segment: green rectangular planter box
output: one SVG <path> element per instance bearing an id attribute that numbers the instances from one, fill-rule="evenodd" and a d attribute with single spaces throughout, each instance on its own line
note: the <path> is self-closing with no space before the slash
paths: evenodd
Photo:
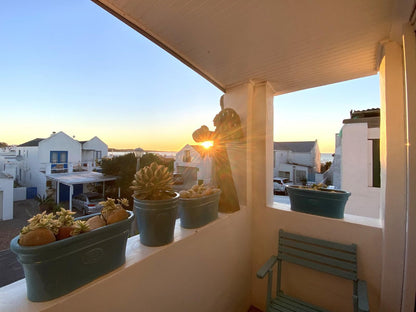
<path id="1" fill-rule="evenodd" d="M 22 264 L 25 274 L 28 299 L 36 302 L 54 299 L 70 292 L 119 267 L 125 263 L 125 252 L 127 239 L 129 235 L 131 223 L 135 215 L 129 210 L 129 215 L 128 219 L 87 232 L 76 236 L 39 246 L 20 246 L 18 242 L 19 236 L 13 238 L 10 244 L 10 248 L 17 256 L 18 261 Z M 86 217 L 78 218 L 78 220 L 84 220 L 99 214 L 94 214 Z"/>
<path id="2" fill-rule="evenodd" d="M 291 210 L 311 214 L 327 217 L 340 219 L 344 218 L 344 211 L 346 203 L 351 193 L 343 190 L 321 189 L 316 190 L 304 188 L 300 186 L 288 186 L 287 189 L 289 195 L 291 206 Z"/>

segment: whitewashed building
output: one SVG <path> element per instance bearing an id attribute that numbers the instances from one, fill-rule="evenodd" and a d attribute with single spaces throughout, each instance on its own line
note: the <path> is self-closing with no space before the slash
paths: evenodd
<path id="1" fill-rule="evenodd" d="M 63 132 L 58 132 L 45 139 L 38 138 L 19 145 L 16 149 L 17 157 L 20 157 L 17 179 L 20 184 L 27 187 L 36 187 L 38 195 L 45 195 L 47 187 L 47 175 L 58 173 L 69 173 L 75 171 L 83 171 L 81 170 L 91 171 L 96 165 L 96 161 L 101 160 L 102 157 L 107 156 L 108 148 L 106 144 L 96 137 L 88 141 L 79 142 Z M 67 199 L 68 195 L 62 193 L 68 193 L 64 186 L 62 189 L 61 199 Z"/>
<path id="2" fill-rule="evenodd" d="M 10 175 L 0 172 L 0 220 L 8 220 L 13 219 L 13 177 Z"/>
<path id="3" fill-rule="evenodd" d="M 181 150 L 176 153 L 175 162 L 175 172 L 183 174 L 185 181 L 191 181 L 195 182 L 202 179 L 204 184 L 208 184 L 211 182 L 212 172 L 212 159 L 209 155 L 207 149 L 200 145 L 192 145 L 186 144 Z"/>
<path id="4" fill-rule="evenodd" d="M 315 174 L 320 171 L 320 153 L 317 140 L 313 141 L 285 142 L 274 142 L 274 168 L 273 172 L 275 177 L 288 178 L 296 184 L 300 184 L 304 181 L 315 181 Z"/>
<path id="5" fill-rule="evenodd" d="M 380 151 L 380 109 L 371 109 L 362 111 L 351 111 L 349 119 L 343 120 L 343 126 L 340 132 L 336 136 L 336 148 L 333 164 L 330 169 L 333 175 L 333 185 L 337 188 L 349 191 L 351 194 L 346 206 L 346 213 L 368 217 L 379 218 L 380 208 L 380 188 L 381 184 Z"/>
<path id="6" fill-rule="evenodd" d="M 82 145 L 82 154 L 81 156 L 82 162 L 91 163 L 95 163 L 103 158 L 103 156 L 107 156 L 108 154 L 108 146 L 100 139 L 96 136 L 94 137 L 88 141 L 79 141 Z"/>

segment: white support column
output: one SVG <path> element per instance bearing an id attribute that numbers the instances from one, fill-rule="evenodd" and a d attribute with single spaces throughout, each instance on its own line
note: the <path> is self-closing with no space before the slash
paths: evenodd
<path id="1" fill-rule="evenodd" d="M 72 204 L 73 188 L 74 188 L 72 184 L 70 185 L 69 186 L 69 210 L 72 211 Z"/>
<path id="2" fill-rule="evenodd" d="M 381 108 L 380 137 L 381 179 L 381 215 L 384 224 L 383 231 L 383 246 L 380 303 L 380 311 L 392 312 L 401 311 L 404 275 L 406 212 L 406 152 L 405 121 L 404 86 L 403 55 L 401 46 L 395 42 L 386 42 L 384 46 L 384 57 L 381 63 L 380 70 Z"/>
<path id="3" fill-rule="evenodd" d="M 59 204 L 59 199 L 60 189 L 60 185 L 59 181 L 56 181 L 56 186 L 57 184 L 56 189 L 56 203 Z"/>
<path id="4" fill-rule="evenodd" d="M 416 38 L 413 27 L 408 23 L 404 28 L 403 42 L 405 75 L 406 110 L 407 138 L 407 157 L 408 161 L 407 176 L 407 217 L 406 240 L 405 271 L 402 311 L 415 311 L 416 279 L 416 192 L 413 190 L 416 185 L 416 93 Z"/>

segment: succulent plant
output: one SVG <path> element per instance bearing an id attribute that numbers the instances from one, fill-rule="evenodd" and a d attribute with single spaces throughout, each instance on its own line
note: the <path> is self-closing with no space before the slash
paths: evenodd
<path id="1" fill-rule="evenodd" d="M 129 204 L 129 203 L 127 199 L 123 198 L 124 199 L 117 199 L 117 203 L 116 204 L 116 200 L 111 198 L 107 198 L 107 200 L 99 203 L 104 206 L 103 207 L 101 213 L 107 224 L 111 224 L 128 218 L 129 215 L 123 206 L 128 208 Z"/>
<path id="2" fill-rule="evenodd" d="M 175 194 L 172 188 L 173 184 L 173 178 L 167 167 L 163 165 L 158 165 L 155 161 L 152 164 L 141 169 L 135 174 L 134 179 L 130 187 L 134 192 L 134 198 L 142 200 L 159 200 L 173 198 Z"/>
<path id="3" fill-rule="evenodd" d="M 58 221 L 60 224 L 60 226 L 71 226 L 73 225 L 75 221 L 73 217 L 73 215 L 76 213 L 69 210 L 63 209 L 65 208 L 60 208 L 60 212 L 59 210 L 56 214 L 58 217 Z"/>
<path id="4" fill-rule="evenodd" d="M 34 216 L 28 220 L 28 225 L 22 228 L 21 233 L 21 234 L 25 234 L 31 231 L 39 228 L 43 228 L 47 229 L 51 231 L 55 234 L 58 232 L 60 225 L 59 221 L 55 219 L 55 217 L 52 213 L 48 214 L 47 215 L 45 211 L 41 213 Z"/>
<path id="5" fill-rule="evenodd" d="M 220 192 L 220 189 L 216 187 L 212 186 L 208 186 L 203 184 L 199 185 L 196 185 L 192 186 L 192 188 L 188 190 L 183 190 L 179 192 L 181 198 L 197 198 L 207 196 L 216 193 Z"/>
<path id="6" fill-rule="evenodd" d="M 90 231 L 89 225 L 88 225 L 86 221 L 85 221 L 78 220 L 73 223 L 73 229 L 71 233 L 71 236 L 73 236 Z"/>

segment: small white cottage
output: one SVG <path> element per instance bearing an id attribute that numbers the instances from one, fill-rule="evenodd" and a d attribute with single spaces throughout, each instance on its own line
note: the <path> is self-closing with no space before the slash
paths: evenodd
<path id="1" fill-rule="evenodd" d="M 204 184 L 208 184 L 211 182 L 212 170 L 212 159 L 207 152 L 207 149 L 200 145 L 192 145 L 186 144 L 181 150 L 176 153 L 175 164 L 175 172 L 183 174 L 185 181 L 194 181 L 195 183 L 199 180 L 202 180 Z"/>

